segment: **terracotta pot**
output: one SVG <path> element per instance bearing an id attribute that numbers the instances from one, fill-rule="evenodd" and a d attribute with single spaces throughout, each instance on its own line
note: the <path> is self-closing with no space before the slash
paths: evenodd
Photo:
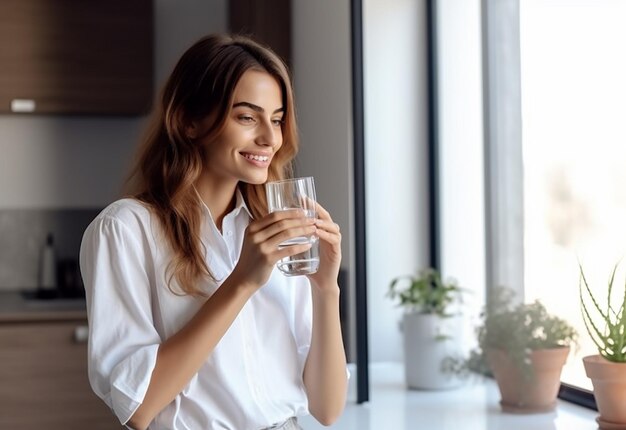
<path id="1" fill-rule="evenodd" d="M 626 363 L 619 363 L 611 362 L 598 355 L 592 355 L 583 358 L 586 375 L 591 379 L 594 390 L 594 394 L 600 415 L 597 421 L 600 425 L 600 429 L 611 429 L 619 426 L 626 429 Z"/>
<path id="2" fill-rule="evenodd" d="M 511 359 L 507 352 L 500 350 L 487 350 L 487 360 L 497 382 L 501 396 L 501 406 L 503 411 L 515 413 L 536 413 L 552 411 L 556 406 L 556 400 L 560 385 L 560 377 L 562 368 L 570 351 L 570 347 L 536 350 L 531 353 L 532 373 L 526 377 Z"/>

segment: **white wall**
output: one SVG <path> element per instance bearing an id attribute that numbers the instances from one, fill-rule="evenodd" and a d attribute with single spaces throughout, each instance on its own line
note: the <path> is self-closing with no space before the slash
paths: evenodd
<path id="1" fill-rule="evenodd" d="M 351 315 L 354 315 L 354 284 L 352 239 L 353 219 L 352 153 L 351 48 L 350 13 L 349 0 L 292 0 L 292 54 L 294 83 L 301 139 L 301 149 L 296 163 L 297 175 L 314 175 L 318 200 L 331 214 L 335 222 L 340 225 L 342 232 L 343 267 L 349 270 L 349 295 L 352 306 Z M 350 322 L 350 332 L 354 334 L 354 321 Z M 355 349 L 352 341 L 350 349 Z"/>
<path id="2" fill-rule="evenodd" d="M 311 175 L 315 177 L 317 194 L 321 204 L 325 206 L 342 229 L 343 241 L 343 255 L 349 256 L 350 233 L 352 226 L 350 217 L 352 170 L 351 148 L 352 144 L 351 124 L 351 62 L 349 0 L 325 0 L 319 1 L 293 0 L 293 42 L 292 49 L 294 82 L 301 140 L 300 154 L 296 162 L 297 173 L 301 175 Z"/>
<path id="3" fill-rule="evenodd" d="M 428 222 L 427 189 L 427 129 L 426 44 L 424 0 L 364 0 L 365 124 L 366 167 L 367 267 L 370 361 L 402 361 L 402 343 L 398 323 L 402 311 L 389 299 L 385 297 L 390 281 L 396 276 L 413 273 L 427 264 Z"/>
<path id="4" fill-rule="evenodd" d="M 484 176 L 481 32 L 481 0 L 439 0 L 438 5 L 438 33 L 439 105 L 440 186 L 442 270 L 445 277 L 455 277 L 462 286 L 472 291 L 467 301 L 469 306 L 467 315 L 477 314 L 484 302 L 485 280 L 485 243 Z"/>
<path id="5" fill-rule="evenodd" d="M 41 115 L 2 115 L 0 120 L 0 208 L 66 208 L 101 207 L 118 197 L 123 182 L 145 123 L 145 117 L 78 117 Z M 188 0 L 174 2 L 170 0 L 155 0 L 155 84 L 159 88 L 182 52 L 199 37 L 207 33 L 226 30 L 227 0 Z"/>

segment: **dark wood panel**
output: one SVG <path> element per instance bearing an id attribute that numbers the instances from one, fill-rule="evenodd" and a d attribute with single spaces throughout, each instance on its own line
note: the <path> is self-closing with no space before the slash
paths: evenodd
<path id="1" fill-rule="evenodd" d="M 11 112 L 11 102 L 16 99 L 35 100 L 35 113 L 100 114 L 135 114 L 147 112 L 150 108 L 153 91 L 153 11 L 152 0 L 108 0 L 104 2 L 92 0 L 1 0 L 0 5 L 0 112 Z"/>
<path id="2" fill-rule="evenodd" d="M 257 40 L 271 47 L 287 64 L 291 66 L 291 0 L 229 0 L 229 28 L 231 32 L 253 36 Z"/>

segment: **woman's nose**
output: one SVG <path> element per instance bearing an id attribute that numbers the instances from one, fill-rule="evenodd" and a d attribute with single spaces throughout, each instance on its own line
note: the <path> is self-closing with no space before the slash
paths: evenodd
<path id="1" fill-rule="evenodd" d="M 259 144 L 266 146 L 271 146 L 273 147 L 277 145 L 282 135 L 282 131 L 280 127 L 275 127 L 271 121 L 263 123 L 262 129 L 259 135 L 257 140 Z"/>

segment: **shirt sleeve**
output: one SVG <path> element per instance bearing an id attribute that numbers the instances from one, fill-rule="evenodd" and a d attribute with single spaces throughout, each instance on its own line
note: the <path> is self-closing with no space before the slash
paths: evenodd
<path id="1" fill-rule="evenodd" d="M 152 314 L 149 276 L 147 271 L 148 245 L 136 232 L 116 218 L 98 217 L 86 230 L 81 244 L 80 263 L 86 293 L 89 328 L 88 361 L 89 380 L 93 390 L 111 408 L 122 424 L 126 424 L 144 399 L 155 364 L 158 348 L 162 340 L 154 326 Z"/>
<path id="2" fill-rule="evenodd" d="M 312 333 L 312 302 L 310 281 L 304 276 L 292 277 L 297 284 L 291 290 L 295 292 L 294 305 L 294 335 L 296 340 L 298 360 L 301 370 L 303 371 L 310 348 Z M 351 373 L 346 363 L 346 376 L 348 380 L 351 379 Z"/>
<path id="3" fill-rule="evenodd" d="M 301 370 L 303 372 L 310 348 L 312 335 L 312 307 L 311 286 L 309 280 L 304 276 L 298 276 L 290 278 L 295 284 L 291 290 L 294 294 L 293 313 L 293 330 L 296 343 L 298 362 Z"/>

